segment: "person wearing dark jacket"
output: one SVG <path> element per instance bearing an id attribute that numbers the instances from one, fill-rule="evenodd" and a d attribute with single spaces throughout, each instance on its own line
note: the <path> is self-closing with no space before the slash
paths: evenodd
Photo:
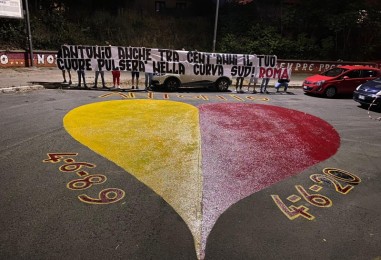
<path id="1" fill-rule="evenodd" d="M 278 78 L 278 82 L 275 85 L 276 92 L 279 92 L 279 88 L 283 86 L 284 88 L 284 92 L 286 92 L 288 87 L 288 84 L 290 80 L 287 78 L 280 78 L 279 80 Z"/>

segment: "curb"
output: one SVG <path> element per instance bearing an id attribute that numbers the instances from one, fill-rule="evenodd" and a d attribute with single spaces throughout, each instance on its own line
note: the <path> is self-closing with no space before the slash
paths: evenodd
<path id="1" fill-rule="evenodd" d="M 35 90 L 44 89 L 44 86 L 40 85 L 34 85 L 30 86 L 22 86 L 14 87 L 2 88 L 0 89 L 0 93 L 8 93 L 25 92 Z"/>

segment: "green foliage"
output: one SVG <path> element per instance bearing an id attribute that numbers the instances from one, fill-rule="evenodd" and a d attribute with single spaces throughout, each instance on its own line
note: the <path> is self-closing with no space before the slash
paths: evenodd
<path id="1" fill-rule="evenodd" d="M 10 19 L 0 18 L 1 19 L 0 28 L 0 49 L 13 49 L 15 45 L 16 46 L 20 46 L 18 47 L 21 48 L 25 47 L 26 42 L 24 42 L 25 40 L 24 21 L 22 20 Z M 22 36 L 24 37 L 20 37 L 20 35 Z"/>
<path id="2" fill-rule="evenodd" d="M 310 0 L 298 1 L 296 5 L 286 5 L 280 0 L 259 0 L 244 6 L 235 5 L 225 7 L 220 20 L 220 29 L 217 49 L 226 52 L 232 52 L 266 54 L 273 54 L 283 58 L 294 59 L 310 59 L 333 60 L 339 59 L 348 60 L 381 60 L 381 4 L 367 2 L 360 0 L 350 0 L 343 3 L 338 0 L 322 0 L 318 1 Z M 247 14 L 248 9 L 251 13 Z"/>
<path id="3" fill-rule="evenodd" d="M 348 60 L 381 60 L 381 3 L 358 0 L 349 0 L 344 3 L 340 0 L 311 0 L 297 1 L 298 4 L 289 5 L 283 0 L 257 0 L 247 5 L 229 4 L 221 6 L 218 23 L 216 52 L 239 53 L 274 54 L 281 58 L 295 59 Z M 194 0 L 192 8 L 183 13 L 149 13 L 133 8 L 140 1 L 132 0 L 121 1 L 117 0 L 104 1 L 100 0 L 30 0 L 31 23 L 34 48 L 57 50 L 62 43 L 89 45 L 99 45 L 144 46 L 148 47 L 211 51 L 213 38 L 215 5 L 211 2 L 200 0 Z M 27 48 L 25 33 L 25 21 L 0 18 L 0 49 L 22 49 Z"/>

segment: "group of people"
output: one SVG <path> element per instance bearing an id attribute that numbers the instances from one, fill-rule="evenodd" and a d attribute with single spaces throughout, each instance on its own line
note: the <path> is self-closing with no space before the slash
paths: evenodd
<path id="1" fill-rule="evenodd" d="M 95 77 L 93 89 L 98 88 L 98 79 L 100 74 L 102 84 L 102 88 L 109 89 L 121 89 L 120 86 L 120 78 L 121 72 L 118 70 L 112 70 L 113 83 L 113 87 L 109 88 L 106 85 L 104 75 L 104 71 L 100 70 L 95 70 Z M 132 89 L 139 89 L 139 81 L 140 71 L 132 71 L 131 74 L 132 79 L 131 81 Z M 84 70 L 77 70 L 78 78 L 78 83 L 77 87 L 80 88 L 82 85 L 83 80 L 83 86 L 86 90 L 88 87 L 86 83 L 85 72 Z M 145 90 L 150 90 L 152 86 L 153 73 L 145 72 Z M 62 70 L 62 75 L 64 80 L 63 83 L 68 83 L 70 86 L 72 83 L 72 76 L 70 70 Z M 66 73 L 67 72 L 69 79 L 67 82 Z"/>
<path id="2" fill-rule="evenodd" d="M 281 87 L 284 87 L 284 92 L 287 92 L 289 80 L 289 78 L 281 78 L 275 83 L 275 87 L 277 93 Z M 259 93 L 263 93 L 267 94 L 269 93 L 267 90 L 268 84 L 270 80 L 270 78 L 263 78 L 260 87 L 260 89 Z M 244 77 L 237 77 L 236 80 L 236 87 L 235 91 L 238 93 L 242 93 L 244 91 L 242 90 Z M 258 82 L 258 78 L 252 76 L 249 81 L 248 87 L 248 91 L 250 91 L 251 84 L 252 86 L 253 84 L 253 94 L 257 93 L 256 88 L 256 86 Z"/>
<path id="3" fill-rule="evenodd" d="M 118 70 L 112 70 L 113 84 L 111 88 L 106 87 L 104 76 L 104 71 L 100 70 L 95 70 L 95 80 L 93 89 L 99 88 L 97 86 L 99 75 L 101 76 L 102 88 L 111 89 L 120 89 L 120 78 L 121 72 Z M 288 84 L 290 80 L 287 78 L 279 78 L 275 85 L 276 92 L 279 92 L 280 87 L 284 87 L 284 91 L 286 92 L 288 88 Z M 131 73 L 132 81 L 131 79 L 132 89 L 139 89 L 139 79 L 140 71 L 132 71 Z M 83 80 L 83 84 L 84 88 L 88 88 L 86 83 L 85 74 L 85 70 L 77 70 L 78 78 L 78 83 L 77 87 L 80 88 Z M 145 90 L 150 90 L 152 86 L 153 73 L 145 72 Z M 260 87 L 259 93 L 263 93 L 268 94 L 267 88 L 270 78 L 263 78 Z M 235 90 L 237 93 L 242 92 L 244 77 L 237 77 L 236 80 Z M 248 88 L 248 92 L 253 84 L 253 94 L 257 93 L 256 86 L 258 82 L 258 78 L 252 76 L 249 81 Z M 66 76 L 67 71 L 69 78 L 69 85 L 73 84 L 72 83 L 72 78 L 70 70 L 62 70 L 63 79 L 64 79 L 63 83 L 67 83 Z"/>

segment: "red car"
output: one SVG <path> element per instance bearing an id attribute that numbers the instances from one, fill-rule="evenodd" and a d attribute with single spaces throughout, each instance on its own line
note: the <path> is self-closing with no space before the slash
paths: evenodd
<path id="1" fill-rule="evenodd" d="M 304 80 L 303 85 L 303 89 L 305 93 L 309 93 L 313 94 L 324 95 L 329 98 L 333 98 L 338 94 L 352 94 L 359 85 L 364 83 L 369 80 L 373 80 L 376 78 L 381 76 L 381 71 L 376 68 L 365 66 L 338 66 L 320 74 L 314 75 L 309 77 Z"/>

